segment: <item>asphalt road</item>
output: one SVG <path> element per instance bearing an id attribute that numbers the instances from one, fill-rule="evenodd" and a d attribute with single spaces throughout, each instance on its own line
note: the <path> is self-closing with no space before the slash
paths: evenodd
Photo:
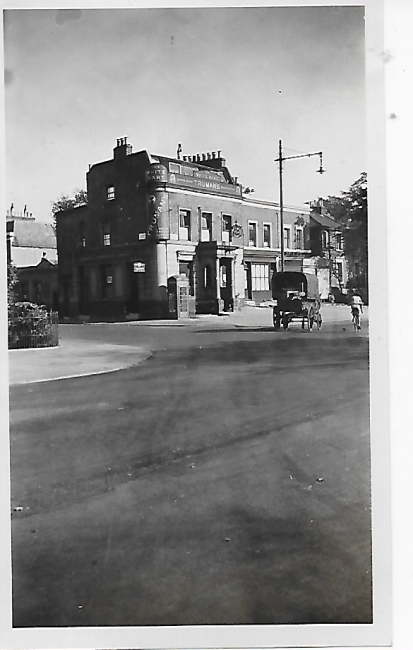
<path id="1" fill-rule="evenodd" d="M 368 354 L 368 337 L 328 322 L 322 330 L 309 333 L 298 328 L 276 333 L 270 328 L 227 329 L 209 324 L 199 327 L 67 326 L 65 336 L 72 341 L 137 344 L 150 348 L 154 354 L 137 366 L 108 374 L 10 388 L 12 505 L 23 509 L 12 513 L 14 627 L 232 624 L 371 623 L 371 543 Z"/>

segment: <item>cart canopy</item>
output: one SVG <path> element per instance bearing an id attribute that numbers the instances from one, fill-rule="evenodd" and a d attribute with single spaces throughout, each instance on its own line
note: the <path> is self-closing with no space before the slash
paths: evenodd
<path id="1" fill-rule="evenodd" d="M 274 274 L 272 280 L 272 296 L 274 300 L 289 291 L 295 291 L 304 293 L 307 299 L 312 300 L 316 300 L 320 297 L 318 277 L 313 274 L 307 274 L 300 272 L 290 271 L 292 272 L 282 272 Z"/>

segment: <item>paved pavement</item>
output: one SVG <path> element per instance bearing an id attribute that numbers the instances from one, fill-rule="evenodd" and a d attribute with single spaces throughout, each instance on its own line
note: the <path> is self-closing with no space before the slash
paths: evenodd
<path id="1" fill-rule="evenodd" d="M 9 351 L 9 383 L 12 385 L 105 373 L 133 366 L 150 356 L 152 350 L 147 346 L 111 344 L 107 343 L 73 340 L 65 339 L 65 324 L 60 329 L 60 342 L 57 348 L 14 350 Z M 202 328 L 206 325 L 210 328 L 267 328 L 272 325 L 272 311 L 270 307 L 252 307 L 248 306 L 236 312 L 222 316 L 207 315 L 183 320 L 132 321 L 119 323 L 122 327 L 139 327 L 182 328 L 189 327 Z M 349 306 L 325 304 L 322 308 L 323 322 L 350 322 Z M 87 326 L 91 328 L 98 328 L 99 324 L 94 323 Z M 368 320 L 368 311 L 366 307 L 364 317 Z"/>

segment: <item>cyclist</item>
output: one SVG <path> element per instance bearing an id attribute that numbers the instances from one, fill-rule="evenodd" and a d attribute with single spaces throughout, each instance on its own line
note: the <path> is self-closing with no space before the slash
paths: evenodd
<path id="1" fill-rule="evenodd" d="M 363 313 L 363 302 L 360 296 L 356 291 L 351 298 L 350 304 L 353 322 L 357 322 L 357 330 L 361 330 L 361 319 L 360 314 Z"/>

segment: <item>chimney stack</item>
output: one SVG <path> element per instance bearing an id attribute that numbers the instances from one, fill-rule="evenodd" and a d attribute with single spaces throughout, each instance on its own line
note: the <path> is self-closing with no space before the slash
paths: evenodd
<path id="1" fill-rule="evenodd" d="M 114 158 L 115 159 L 123 158 L 132 153 L 132 145 L 127 143 L 127 137 L 122 137 L 124 138 L 118 138 L 117 141 L 117 145 L 115 149 L 113 150 Z"/>

